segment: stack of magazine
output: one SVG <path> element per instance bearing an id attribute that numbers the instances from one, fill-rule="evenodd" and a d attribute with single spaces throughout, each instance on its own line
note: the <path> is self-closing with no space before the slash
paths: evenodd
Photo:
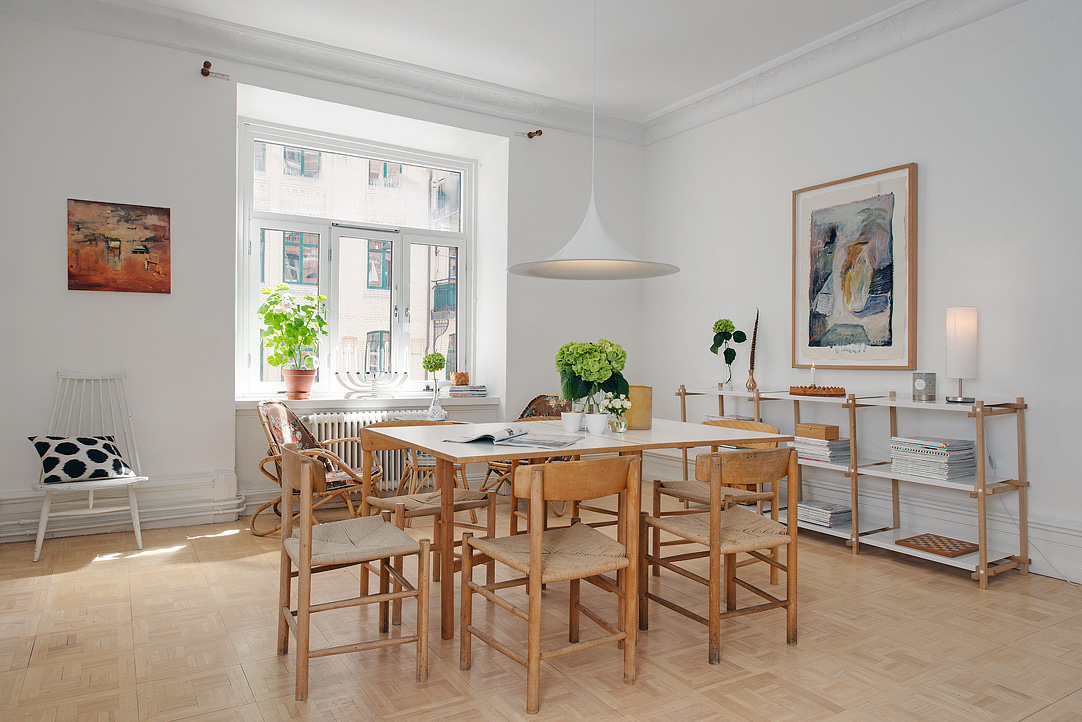
<path id="1" fill-rule="evenodd" d="M 952 480 L 975 476 L 976 470 L 975 441 L 929 437 L 891 437 L 891 471 L 897 473 L 939 480 Z"/>
<path id="2" fill-rule="evenodd" d="M 799 522 L 804 522 L 827 527 L 833 527 L 851 523 L 852 513 L 851 507 L 846 505 L 812 500 L 804 500 L 797 503 L 797 518 Z"/>
<path id="3" fill-rule="evenodd" d="M 850 442 L 848 438 L 833 440 L 827 440 L 800 436 L 796 436 L 793 443 L 798 453 L 798 459 L 830 463 L 848 463 L 850 456 Z"/>
<path id="4" fill-rule="evenodd" d="M 487 389 L 485 385 L 463 385 L 459 386 L 452 386 L 448 387 L 448 396 L 453 398 L 468 397 L 482 397 L 487 396 Z"/>

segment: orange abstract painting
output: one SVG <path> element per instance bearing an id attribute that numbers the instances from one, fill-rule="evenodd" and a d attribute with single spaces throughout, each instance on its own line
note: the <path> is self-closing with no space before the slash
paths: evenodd
<path id="1" fill-rule="evenodd" d="M 86 290 L 155 293 L 170 293 L 170 209 L 163 208 L 68 199 L 68 290 Z"/>

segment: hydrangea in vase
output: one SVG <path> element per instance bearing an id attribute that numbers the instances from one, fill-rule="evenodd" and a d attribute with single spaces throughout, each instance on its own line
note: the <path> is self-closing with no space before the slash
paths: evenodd
<path id="1" fill-rule="evenodd" d="M 555 358 L 555 364 L 561 378 L 561 397 L 573 403 L 585 399 L 582 409 L 588 416 L 594 414 L 601 418 L 593 422 L 600 425 L 599 430 L 594 431 L 588 426 L 592 433 L 601 433 L 607 424 L 608 414 L 601 411 L 599 394 L 608 393 L 627 395 L 629 390 L 628 383 L 621 373 L 626 363 L 626 353 L 620 345 L 600 338 L 597 343 L 583 342 L 569 342 L 560 347 Z M 571 430 L 565 423 L 565 429 Z"/>
<path id="2" fill-rule="evenodd" d="M 723 358 L 727 368 L 727 376 L 723 383 L 725 388 L 731 388 L 732 371 L 731 366 L 737 355 L 736 350 L 730 346 L 730 341 L 734 343 L 743 343 L 747 338 L 745 332 L 736 329 L 735 324 L 729 319 L 722 318 L 716 321 L 713 326 L 713 341 L 710 351 L 716 355 L 722 350 Z"/>

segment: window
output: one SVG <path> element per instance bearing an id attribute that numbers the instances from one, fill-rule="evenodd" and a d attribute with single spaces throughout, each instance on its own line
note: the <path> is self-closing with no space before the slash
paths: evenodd
<path id="1" fill-rule="evenodd" d="M 447 367 L 438 377 L 445 380 L 453 370 L 465 367 L 465 318 L 462 312 L 465 254 L 469 246 L 462 210 L 463 189 L 472 167 L 462 161 L 415 156 L 396 150 L 402 157 L 391 159 L 392 150 L 246 123 L 243 139 L 246 156 L 242 166 L 251 169 L 241 192 L 250 241 L 244 246 L 245 281 L 238 309 L 241 340 L 240 388 L 249 394 L 275 390 L 281 371 L 265 364 L 257 316 L 261 288 L 286 283 L 295 294 L 318 293 L 328 297 L 328 334 L 318 350 L 321 370 L 315 389 L 341 392 L 333 372 L 346 370 L 357 375 L 408 372 L 411 386 L 419 389 L 431 376 L 420 367 L 423 356 L 436 350 L 447 356 Z"/>

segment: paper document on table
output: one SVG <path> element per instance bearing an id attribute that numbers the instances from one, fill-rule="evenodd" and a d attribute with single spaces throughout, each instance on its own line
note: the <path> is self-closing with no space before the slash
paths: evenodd
<path id="1" fill-rule="evenodd" d="M 445 439 L 446 442 L 467 443 L 477 441 L 490 441 L 494 443 L 500 443 L 516 437 L 520 437 L 527 434 L 527 428 L 506 427 L 496 431 L 483 433 L 469 436 Z"/>
<path id="2" fill-rule="evenodd" d="M 568 435 L 527 433 L 499 441 L 494 441 L 495 445 L 504 446 L 520 446 L 553 450 L 562 449 L 572 445 L 584 437 L 577 435 Z"/>

